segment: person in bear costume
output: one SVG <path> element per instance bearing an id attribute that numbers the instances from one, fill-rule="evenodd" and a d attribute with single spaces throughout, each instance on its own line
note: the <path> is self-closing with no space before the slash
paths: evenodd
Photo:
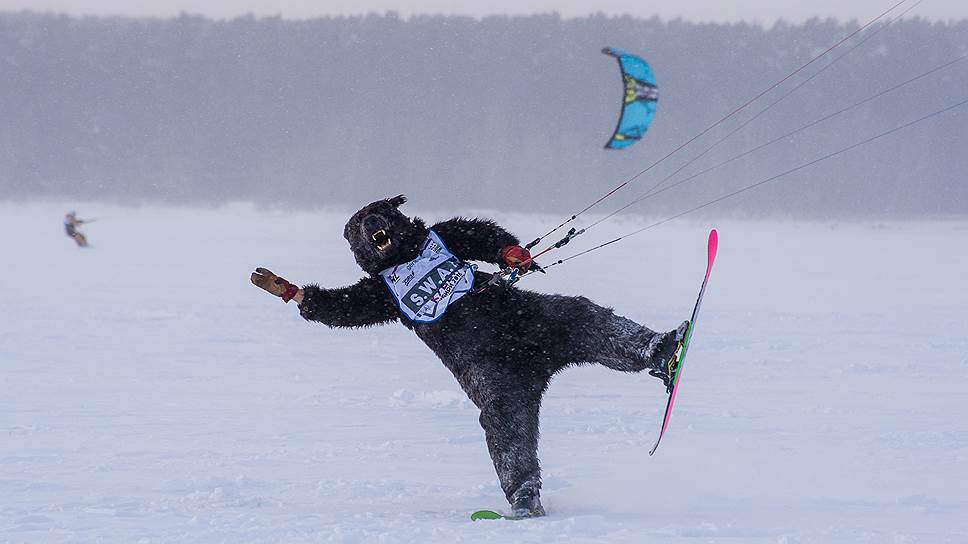
<path id="1" fill-rule="evenodd" d="M 544 515 L 540 499 L 541 479 L 537 455 L 540 401 L 553 375 L 568 366 L 597 363 L 622 372 L 648 371 L 669 386 L 670 362 L 684 334 L 688 321 L 671 332 L 657 333 L 583 297 L 537 293 L 503 283 L 488 282 L 492 276 L 476 270 L 473 260 L 526 271 L 532 264 L 530 253 L 519 245 L 519 240 L 492 221 L 457 217 L 428 227 L 421 219 L 407 217 L 398 209 L 407 199 L 402 195 L 368 204 L 349 219 L 343 233 L 358 264 L 367 275 L 354 285 L 330 290 L 311 283 L 300 288 L 262 267 L 251 274 L 251 282 L 288 302 L 295 299 L 302 317 L 332 327 L 363 327 L 401 321 L 440 358 L 481 413 L 479 420 L 485 432 L 487 447 L 513 516 L 523 517 Z"/>

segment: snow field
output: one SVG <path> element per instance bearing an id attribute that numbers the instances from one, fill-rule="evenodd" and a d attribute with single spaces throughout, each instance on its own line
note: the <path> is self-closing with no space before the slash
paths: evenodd
<path id="1" fill-rule="evenodd" d="M 247 283 L 250 270 L 262 265 L 294 282 L 340 286 L 360 277 L 341 233 L 347 210 L 289 213 L 240 205 L 211 209 L 77 205 L 81 216 L 99 219 L 83 228 L 94 248 L 79 251 L 58 224 L 68 204 L 0 204 L 0 231 L 8 234 L 0 266 L 0 542 L 717 542 L 792 543 L 968 542 L 968 396 L 968 293 L 963 287 L 968 261 L 968 222 L 828 224 L 767 221 L 673 222 L 522 282 L 522 288 L 585 295 L 655 329 L 671 329 L 689 314 L 702 277 L 707 228 L 720 228 L 720 250 L 670 429 L 654 458 L 646 455 L 658 432 L 665 397 L 657 379 L 594 367 L 571 369 L 556 378 L 543 405 L 541 454 L 547 518 L 520 522 L 468 522 L 472 510 L 505 507 L 474 410 L 441 362 L 401 325 L 345 332 L 303 322 L 296 311 Z M 560 257 L 646 223 L 628 220 L 605 224 L 562 250 Z M 489 214 L 525 239 L 558 219 Z"/>

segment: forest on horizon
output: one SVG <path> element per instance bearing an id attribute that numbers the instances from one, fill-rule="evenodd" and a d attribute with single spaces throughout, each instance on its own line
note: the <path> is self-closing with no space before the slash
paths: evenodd
<path id="1" fill-rule="evenodd" d="M 214 204 L 239 201 L 307 207 L 353 206 L 403 192 L 422 208 L 497 208 L 512 211 L 571 212 L 581 207 L 660 158 L 857 27 L 857 23 L 815 19 L 801 24 L 719 24 L 597 15 L 573 20 L 551 15 L 485 17 L 375 15 L 297 20 L 245 17 L 222 21 L 187 15 L 169 19 L 85 18 L 31 13 L 0 13 L 0 200 L 65 199 L 127 203 L 150 202 Z M 824 218 L 962 216 L 968 214 L 968 107 L 958 109 L 715 206 L 716 213 Z M 671 183 L 968 53 L 968 23 L 904 19 L 861 35 L 643 177 L 613 204 L 623 204 L 663 179 L 729 131 L 818 70 L 823 72 L 667 183 Z M 643 214 L 668 214 L 687 209 L 967 98 L 968 62 L 960 62 L 630 209 Z M 599 53 L 607 45 L 643 55 L 656 71 L 660 95 L 657 118 L 643 141 L 624 151 L 602 150 L 618 118 L 623 86 L 614 60 Z"/>

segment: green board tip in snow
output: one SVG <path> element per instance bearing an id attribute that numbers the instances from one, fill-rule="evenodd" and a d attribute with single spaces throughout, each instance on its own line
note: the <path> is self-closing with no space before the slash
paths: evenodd
<path id="1" fill-rule="evenodd" d="M 489 510 L 481 510 L 473 513 L 471 516 L 471 521 L 488 520 L 496 520 L 500 519 L 507 520 L 517 520 L 528 519 L 529 516 L 519 517 L 507 515 L 503 515 L 497 512 Z"/>
<path id="2" fill-rule="evenodd" d="M 475 511 L 471 516 L 472 521 L 484 520 L 503 519 L 507 519 L 506 517 L 496 512 L 488 510 Z"/>

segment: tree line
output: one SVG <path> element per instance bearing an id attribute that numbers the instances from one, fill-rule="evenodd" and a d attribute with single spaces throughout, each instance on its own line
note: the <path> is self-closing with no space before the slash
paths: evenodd
<path id="1" fill-rule="evenodd" d="M 6 12 L 0 22 L 0 199 L 67 198 L 129 202 L 215 203 L 240 201 L 303 206 L 354 205 L 403 192 L 426 208 L 496 208 L 520 211 L 573 211 L 639 171 L 857 27 L 857 23 L 815 19 L 799 24 L 716 24 L 597 15 L 573 20 L 551 15 L 485 17 L 375 15 L 294 20 L 246 17 L 222 21 L 187 15 L 168 19 L 86 18 Z M 968 213 L 968 112 L 957 111 L 716 206 L 719 213 L 824 217 L 957 215 Z M 702 169 L 968 52 L 968 21 L 941 23 L 906 18 L 883 29 L 680 175 Z M 629 210 L 647 214 L 668 214 L 704 202 L 963 98 L 968 86 L 968 64 L 947 69 Z M 598 51 L 607 45 L 643 55 L 655 69 L 660 91 L 658 115 L 646 139 L 625 151 L 602 150 L 619 115 L 622 87 L 616 62 Z M 663 178 L 725 132 L 716 132 L 659 166 L 614 201 L 620 205 Z M 790 88 L 785 86 L 734 120 L 739 123 Z M 810 67 L 821 69 L 846 48 Z"/>

